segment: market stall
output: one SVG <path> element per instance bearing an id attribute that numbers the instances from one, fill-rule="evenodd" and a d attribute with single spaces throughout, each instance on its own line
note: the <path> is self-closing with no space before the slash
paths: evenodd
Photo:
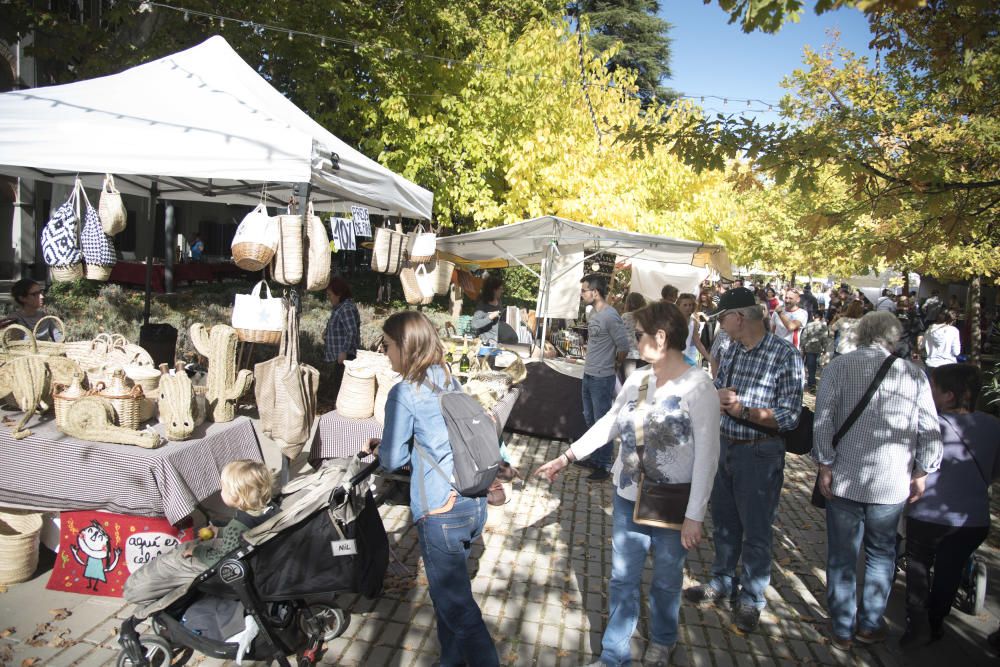
<path id="1" fill-rule="evenodd" d="M 228 461 L 240 459 L 263 460 L 259 442 L 250 418 L 241 417 L 231 422 L 203 424 L 196 429 L 191 439 L 153 449 L 77 439 L 60 432 L 52 418 L 32 426 L 33 434 L 21 440 L 14 439 L 6 429 L 0 429 L 0 467 L 4 472 L 0 479 L 0 505 L 23 507 L 48 511 L 98 509 L 139 516 L 164 516 L 173 524 L 190 515 L 199 502 L 220 491 L 220 471 Z M 157 424 L 156 429 L 163 436 L 166 427 Z"/>

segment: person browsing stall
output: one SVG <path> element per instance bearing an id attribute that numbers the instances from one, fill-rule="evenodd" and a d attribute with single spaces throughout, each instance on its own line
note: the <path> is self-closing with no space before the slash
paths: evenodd
<path id="1" fill-rule="evenodd" d="M 801 349 L 800 340 L 801 331 L 808 323 L 809 318 L 808 313 L 805 309 L 799 307 L 800 297 L 798 290 L 794 289 L 787 289 L 784 296 L 784 304 L 778 304 L 771 315 L 772 330 L 775 335 L 790 343 L 797 349 Z"/>
<path id="2" fill-rule="evenodd" d="M 43 308 L 45 297 L 43 286 L 39 283 L 33 280 L 25 278 L 15 282 L 11 289 L 11 295 L 18 308 L 7 318 L 7 324 L 17 324 L 25 327 L 30 331 L 34 331 L 36 325 L 42 318 L 47 316 Z M 36 339 L 40 341 L 46 341 L 61 342 L 64 337 L 63 332 L 57 328 L 54 321 L 48 319 L 44 326 L 36 332 Z"/>
<path id="3" fill-rule="evenodd" d="M 476 306 L 470 325 L 482 342 L 498 342 L 501 336 L 501 326 L 504 322 L 504 308 L 502 304 L 503 286 L 501 279 L 491 274 L 484 281 L 480 294 L 480 299 Z M 518 342 L 514 340 L 505 342 Z"/>
<path id="4" fill-rule="evenodd" d="M 391 315 L 383 325 L 385 351 L 394 370 L 404 378 L 390 390 L 386 403 L 383 436 L 371 442 L 385 471 L 393 471 L 411 465 L 410 509 L 418 537 L 437 623 L 437 633 L 440 645 L 440 665 L 450 667 L 465 665 L 493 667 L 499 663 L 496 649 L 472 592 L 467 565 L 473 541 L 481 537 L 487 514 L 487 497 L 461 497 L 449 482 L 454 470 L 454 459 L 436 388 L 461 389 L 444 362 L 444 349 L 434 326 L 426 316 L 416 311 L 403 311 Z M 431 465 L 427 459 L 432 459 L 440 470 Z"/>
<path id="5" fill-rule="evenodd" d="M 606 303 L 607 283 L 605 277 L 593 273 L 581 280 L 581 301 L 592 309 L 588 324 L 588 338 L 582 385 L 583 410 L 585 423 L 591 427 L 608 412 L 613 402 L 616 377 L 616 367 L 622 364 L 631 346 L 627 330 L 618 312 Z M 594 469 L 587 479 L 593 482 L 600 482 L 609 478 L 613 452 L 613 443 L 609 441 L 591 454 Z"/>
<path id="6" fill-rule="evenodd" d="M 720 458 L 711 498 L 715 552 L 710 582 L 685 590 L 685 597 L 697 604 L 718 604 L 729 598 L 734 599 L 734 624 L 740 631 L 749 632 L 757 627 L 761 610 L 766 606 L 765 593 L 770 581 L 772 554 L 772 532 L 783 482 L 785 446 L 782 437 L 765 432 L 756 426 L 785 432 L 796 427 L 801 412 L 804 374 L 801 354 L 789 343 L 770 333 L 765 329 L 764 308 L 748 288 L 734 288 L 723 294 L 716 316 L 731 341 L 722 359 L 716 381 L 722 413 L 721 420 Z M 743 567 L 737 576 L 740 560 Z"/>
<path id="7" fill-rule="evenodd" d="M 686 363 L 683 354 L 688 328 L 686 319 L 675 305 L 657 301 L 635 312 L 635 335 L 642 358 L 651 365 L 630 375 L 609 412 L 563 454 L 540 467 L 534 475 L 552 481 L 572 461 L 586 456 L 614 437 L 621 437 L 621 446 L 613 469 L 615 492 L 613 499 L 612 573 L 609 589 L 609 617 L 603 636 L 601 655 L 595 665 L 625 666 L 631 662 L 630 642 L 639 620 L 642 574 L 649 550 L 653 548 L 653 573 L 650 594 L 650 641 L 642 664 L 667 664 L 677 640 L 684 564 L 688 550 L 701 543 L 702 526 L 719 458 L 719 398 L 707 373 Z M 688 496 L 676 498 L 674 512 L 681 521 L 667 525 L 649 525 L 640 511 L 639 524 L 633 518 L 642 485 L 642 476 L 659 484 L 690 484 Z"/>
<path id="8" fill-rule="evenodd" d="M 331 306 L 331 312 L 323 333 L 324 351 L 323 362 L 332 365 L 332 372 L 328 380 L 329 395 L 335 400 L 342 382 L 345 369 L 345 362 L 356 358 L 357 351 L 360 346 L 360 314 L 352 298 L 351 286 L 343 279 L 335 276 L 330 279 L 326 289 L 326 294 Z"/>

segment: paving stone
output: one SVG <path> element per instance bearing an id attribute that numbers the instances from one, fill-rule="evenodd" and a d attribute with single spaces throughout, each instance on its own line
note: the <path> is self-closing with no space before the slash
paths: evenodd
<path id="1" fill-rule="evenodd" d="M 722 648 L 716 648 L 711 650 L 711 654 L 715 662 L 716 667 L 734 667 L 736 663 L 730 653 L 726 650 Z"/>

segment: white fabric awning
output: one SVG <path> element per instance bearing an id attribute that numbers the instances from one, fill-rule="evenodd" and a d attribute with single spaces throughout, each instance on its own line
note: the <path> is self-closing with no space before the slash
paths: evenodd
<path id="1" fill-rule="evenodd" d="M 195 47 L 132 68 L 118 74 L 62 85 L 0 93 L 0 173 L 69 184 L 79 175 L 88 187 L 100 187 L 104 172 L 114 173 L 120 191 L 146 196 L 155 180 L 161 198 L 180 200 L 209 199 L 223 203 L 254 204 L 259 201 L 262 184 L 269 183 L 270 205 L 287 202 L 291 184 L 311 182 L 316 207 L 327 209 L 357 203 L 378 212 L 422 219 L 431 218 L 433 195 L 352 148 L 310 118 L 244 62 L 223 38 L 218 35 Z"/>

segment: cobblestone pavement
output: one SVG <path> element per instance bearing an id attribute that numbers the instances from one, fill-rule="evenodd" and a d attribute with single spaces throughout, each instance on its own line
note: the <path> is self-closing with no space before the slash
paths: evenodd
<path id="1" fill-rule="evenodd" d="M 572 467 L 554 485 L 533 481 L 507 492 L 512 501 L 502 507 L 491 507 L 483 543 L 474 547 L 474 590 L 505 665 L 567 666 L 589 663 L 600 650 L 600 635 L 606 619 L 606 591 L 610 573 L 611 483 L 589 484 L 582 468 Z M 868 665 L 889 667 L 952 664 L 966 666 L 996 664 L 997 656 L 986 648 L 984 638 L 998 624 L 997 585 L 991 585 L 988 612 L 977 619 L 955 611 L 949 619 L 946 638 L 931 647 L 903 654 L 896 643 L 903 619 L 901 581 L 896 584 L 886 619 L 893 637 L 885 644 L 841 653 L 824 641 L 825 526 L 822 514 L 807 503 L 815 470 L 807 458 L 787 457 L 785 486 L 774 536 L 774 565 L 768 605 L 757 632 L 743 636 L 732 627 L 728 609 L 698 609 L 686 604 L 681 609 L 681 636 L 674 664 L 700 667 L 738 665 Z M 130 610 L 118 600 L 45 591 L 47 572 L 0 595 L 0 664 L 24 667 L 112 665 L 117 656 L 117 627 Z M 407 506 L 383 506 L 383 519 L 396 553 L 413 575 L 388 577 L 384 595 L 375 602 L 344 595 L 338 601 L 352 612 L 351 624 L 343 636 L 327 644 L 322 665 L 429 666 L 435 663 L 437 649 L 434 616 Z M 566 445 L 517 435 L 507 439 L 515 463 L 525 474 L 561 451 Z M 707 540 L 689 554 L 685 586 L 703 581 L 711 562 L 710 525 Z M 989 561 L 994 576 L 1000 571 L 996 536 L 979 550 Z M 633 656 L 641 656 L 647 634 L 644 616 L 634 639 Z M 221 665 L 222 661 L 195 656 L 188 664 Z"/>

